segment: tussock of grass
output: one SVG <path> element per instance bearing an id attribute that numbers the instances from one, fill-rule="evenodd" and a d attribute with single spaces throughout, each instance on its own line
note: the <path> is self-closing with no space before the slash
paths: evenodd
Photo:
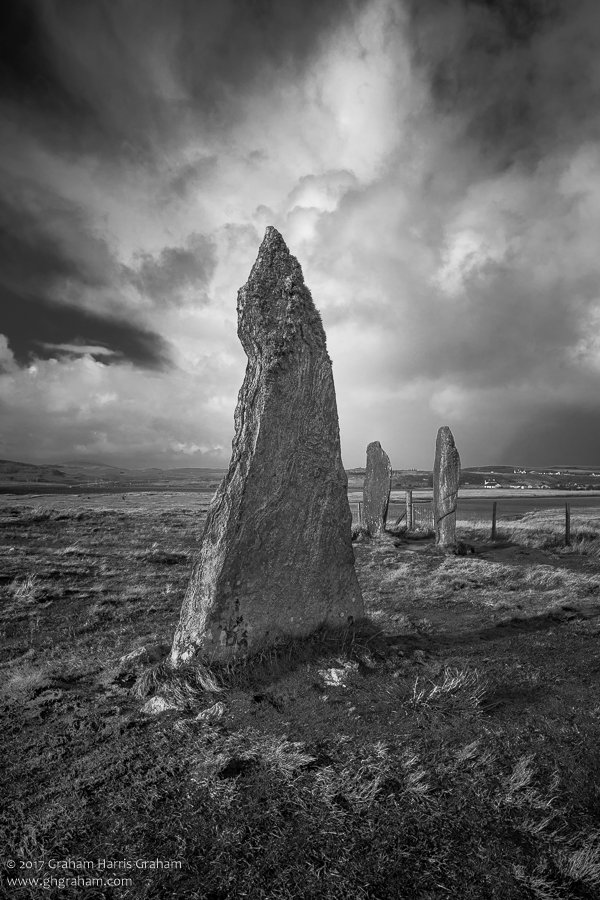
<path id="1" fill-rule="evenodd" d="M 581 882 L 595 888 L 600 888 L 600 833 L 595 831 L 585 837 L 582 846 L 572 852 L 563 853 L 559 857 L 559 865 L 562 872 L 567 878 L 575 882 Z"/>
<path id="2" fill-rule="evenodd" d="M 51 682 L 47 671 L 41 670 L 27 670 L 23 671 L 18 671 L 10 675 L 1 688 L 0 692 L 4 697 L 16 700 L 21 700 L 34 695 L 38 691 L 48 686 Z"/>
<path id="3" fill-rule="evenodd" d="M 351 531 L 351 538 L 352 542 L 356 542 L 370 539 L 370 535 L 366 527 L 359 523 L 353 523 Z"/>
<path id="4" fill-rule="evenodd" d="M 89 553 L 89 548 L 87 548 L 80 542 L 78 542 L 58 549 L 54 551 L 56 556 L 82 556 Z"/>
<path id="5" fill-rule="evenodd" d="M 427 540 L 432 539 L 435 535 L 435 530 L 428 524 L 416 524 L 409 530 L 405 524 L 392 525 L 386 529 L 389 534 L 401 540 Z"/>
<path id="6" fill-rule="evenodd" d="M 56 517 L 56 511 L 50 508 L 40 505 L 33 507 L 29 510 L 23 512 L 21 519 L 23 522 L 30 523 L 40 523 L 47 522 Z"/>
<path id="7" fill-rule="evenodd" d="M 190 551 L 182 551 L 175 549 L 167 549 L 159 545 L 158 542 L 154 542 L 150 547 L 132 553 L 133 558 L 152 562 L 160 564 L 160 563 L 169 565 L 184 564 L 188 562 L 191 555 Z"/>
<path id="8" fill-rule="evenodd" d="M 21 603 L 28 603 L 35 602 L 36 598 L 40 591 L 41 587 L 41 580 L 34 574 L 29 574 L 23 578 L 15 578 L 10 585 L 9 589 L 14 600 Z"/>
<path id="9" fill-rule="evenodd" d="M 408 540 L 425 540 L 434 538 L 435 534 L 435 530 L 431 527 L 427 525 L 417 525 L 404 533 Z"/>
<path id="10" fill-rule="evenodd" d="M 56 685 L 75 682 L 86 674 L 88 670 L 83 661 L 76 656 L 70 657 L 65 656 L 56 660 L 45 657 L 37 657 L 27 652 L 19 659 L 15 660 L 3 674 L 3 682 L 0 686 L 0 694 L 10 700 L 20 701 L 32 697 L 42 690 Z"/>
<path id="11" fill-rule="evenodd" d="M 203 745 L 201 751 L 193 757 L 191 780 L 203 785 L 213 776 L 228 778 L 235 778 L 259 767 L 266 772 L 275 771 L 287 782 L 292 781 L 295 775 L 315 761 L 314 756 L 307 752 L 303 742 L 292 742 L 282 737 L 262 734 L 251 727 L 233 735 L 227 736 L 217 744 L 207 747 Z"/>
<path id="12" fill-rule="evenodd" d="M 445 668 L 441 682 L 436 683 L 429 679 L 416 678 L 411 695 L 410 706 L 414 709 L 435 707 L 439 710 L 448 709 L 454 713 L 462 709 L 479 709 L 485 694 L 485 686 L 476 670 Z"/>
<path id="13" fill-rule="evenodd" d="M 133 695 L 138 698 L 146 698 L 158 693 L 166 701 L 181 709 L 185 709 L 202 701 L 206 694 L 222 693 L 222 687 L 215 676 L 208 668 L 201 666 L 192 666 L 173 669 L 165 663 L 161 663 L 142 673 L 138 678 L 132 690 Z"/>

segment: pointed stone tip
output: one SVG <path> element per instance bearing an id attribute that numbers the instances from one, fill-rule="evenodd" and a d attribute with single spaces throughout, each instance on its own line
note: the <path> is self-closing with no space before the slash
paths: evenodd
<path id="1" fill-rule="evenodd" d="M 293 274 L 298 283 L 303 282 L 301 268 L 297 260 L 291 253 L 279 231 L 274 226 L 268 226 L 258 252 L 257 258 L 251 271 L 249 281 L 271 279 L 274 273 L 278 278 Z"/>
<path id="2" fill-rule="evenodd" d="M 266 229 L 262 244 L 265 246 L 282 245 L 287 251 L 288 249 L 282 236 L 278 230 L 273 226 L 268 225 Z"/>
<path id="3" fill-rule="evenodd" d="M 282 236 L 274 226 L 268 226 L 246 284 L 241 287 L 238 293 L 238 334 L 247 353 L 251 353 L 254 339 L 259 332 L 269 333 L 274 340 L 284 341 L 285 346 L 311 331 L 315 341 L 325 349 L 326 341 L 322 322 L 305 282 L 300 264 L 288 248 Z M 254 336 L 252 340 L 248 337 L 250 331 Z"/>

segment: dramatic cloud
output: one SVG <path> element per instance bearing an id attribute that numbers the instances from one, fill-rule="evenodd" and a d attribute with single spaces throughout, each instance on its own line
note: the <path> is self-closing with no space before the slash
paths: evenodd
<path id="1" fill-rule="evenodd" d="M 600 11 L 594 0 L 452 0 L 226 1 L 215 4 L 123 0 L 21 0 L 2 5 L 0 109 L 6 129 L 0 154 L 0 289 L 4 316 L 0 328 L 0 398 L 7 427 L 3 454 L 30 459 L 84 456 L 142 464 L 227 464 L 233 425 L 233 411 L 246 360 L 236 337 L 235 298 L 253 263 L 266 224 L 277 226 L 299 259 L 324 321 L 336 379 L 344 462 L 362 465 L 367 442 L 380 439 L 396 466 L 431 465 L 436 428 L 450 423 L 465 463 L 596 463 L 600 458 L 600 289 L 600 262 L 595 243 L 600 224 Z"/>
<path id="2" fill-rule="evenodd" d="M 119 290 L 119 270 L 106 242 L 92 233 L 82 210 L 57 196 L 40 190 L 24 181 L 15 184 L 5 184 L 0 203 L 0 257 L 4 261 L 0 270 L 4 329 L 17 360 L 26 364 L 32 355 L 46 355 L 49 350 L 61 351 L 63 342 L 96 342 L 106 347 L 102 354 L 130 360 L 141 366 L 162 367 L 168 358 L 167 344 L 158 334 L 119 317 L 120 305 L 111 294 Z"/>
<path id="3" fill-rule="evenodd" d="M 145 296 L 160 304 L 170 300 L 183 302 L 186 289 L 195 288 L 195 298 L 197 303 L 199 290 L 205 290 L 215 269 L 215 254 L 213 244 L 202 235 L 191 235 L 184 247 L 164 247 L 156 258 L 140 250 L 134 257 L 137 269 L 129 271 L 130 282 Z"/>

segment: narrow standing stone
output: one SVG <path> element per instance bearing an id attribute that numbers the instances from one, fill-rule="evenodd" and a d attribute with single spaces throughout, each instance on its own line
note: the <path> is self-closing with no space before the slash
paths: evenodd
<path id="1" fill-rule="evenodd" d="M 235 432 L 229 469 L 209 509 L 200 551 L 188 586 L 169 661 L 173 667 L 196 659 L 200 662 L 225 661 L 280 641 L 286 635 L 305 636 L 323 623 L 341 626 L 364 615 L 363 602 L 354 567 L 346 473 L 341 460 L 338 420 L 332 371 L 323 327 L 298 263 L 275 228 L 268 228 L 246 285 L 238 293 L 238 335 L 249 358 L 235 413 Z"/>
<path id="2" fill-rule="evenodd" d="M 460 473 L 460 459 L 451 430 L 448 426 L 443 426 L 438 430 L 433 474 L 433 507 L 436 544 L 442 547 L 452 547 L 456 542 L 456 513 Z"/>
<path id="3" fill-rule="evenodd" d="M 385 528 L 391 488 L 392 474 L 392 469 L 388 455 L 382 448 L 379 441 L 368 443 L 367 450 L 367 457 L 363 493 L 364 522 L 370 535 L 374 536 L 382 533 Z"/>

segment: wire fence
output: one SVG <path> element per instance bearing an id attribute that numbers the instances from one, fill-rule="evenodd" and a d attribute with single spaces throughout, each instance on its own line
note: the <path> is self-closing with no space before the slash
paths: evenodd
<path id="1" fill-rule="evenodd" d="M 409 531 L 435 531 L 432 497 L 414 497 L 411 491 L 407 491 L 403 498 L 397 497 L 390 499 L 386 523 L 387 527 L 403 526 Z M 466 520 L 473 519 L 480 522 L 482 519 L 490 521 L 490 536 L 493 541 L 497 539 L 498 511 L 499 501 L 493 500 L 487 507 L 483 516 L 481 510 L 475 510 L 465 516 Z M 567 500 L 562 502 L 557 498 L 553 504 L 553 508 L 564 510 L 564 533 L 566 546 L 571 543 L 571 502 Z M 353 524 L 363 524 L 363 504 L 361 500 L 354 499 L 350 502 Z M 508 521 L 520 518 L 519 514 L 515 515 L 515 510 L 504 509 L 504 515 Z M 539 509 L 549 509 L 549 506 L 539 504 Z M 528 511 L 535 510 L 537 504 L 533 504 Z M 463 519 L 459 512 L 459 519 Z"/>
<path id="2" fill-rule="evenodd" d="M 431 499 L 419 499 L 412 499 L 412 504 L 409 504 L 405 501 L 397 501 L 389 503 L 387 521 L 388 525 L 402 525 L 406 526 L 411 530 L 433 530 L 434 526 L 433 506 Z M 412 517 L 411 514 L 411 505 L 412 507 Z"/>
<path id="3" fill-rule="evenodd" d="M 431 498 L 411 498 L 410 500 L 404 499 L 390 499 L 387 516 L 387 527 L 405 526 L 410 530 L 434 530 L 433 506 Z M 362 501 L 356 500 L 350 502 L 353 525 L 362 524 L 363 518 Z"/>

